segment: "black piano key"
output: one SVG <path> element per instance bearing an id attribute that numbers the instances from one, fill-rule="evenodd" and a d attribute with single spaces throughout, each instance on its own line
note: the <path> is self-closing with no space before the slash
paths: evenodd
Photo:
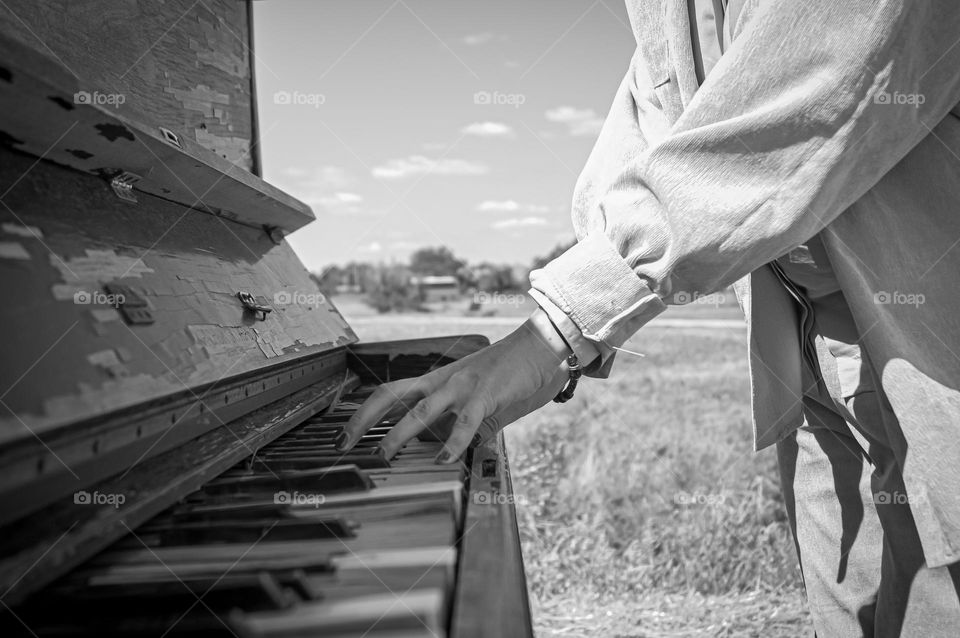
<path id="1" fill-rule="evenodd" d="M 294 518 L 294 514 L 288 505 L 275 503 L 271 500 L 243 501 L 231 498 L 221 502 L 214 496 L 204 498 L 193 498 L 178 505 L 152 520 L 151 523 L 162 524 L 166 522 L 189 521 L 204 521 L 213 524 L 228 517 L 232 520 L 240 521 L 257 522 L 267 519 L 281 521 Z"/>
<path id="2" fill-rule="evenodd" d="M 352 464 L 364 469 L 383 468 L 389 468 L 390 464 L 381 454 L 351 454 L 342 455 L 332 454 L 312 457 L 288 457 L 266 460 L 256 458 L 250 466 L 254 469 L 260 471 L 308 470 L 326 466 L 333 466 L 345 464 Z"/>
<path id="3" fill-rule="evenodd" d="M 342 519 L 335 518 L 323 520 L 284 520 L 279 522 L 268 520 L 252 521 L 248 520 L 186 521 L 176 521 L 162 526 L 148 526 L 137 531 L 141 541 L 150 546 L 197 545 L 209 543 L 221 543 L 258 542 L 262 540 L 285 541 L 331 538 L 347 539 L 355 536 L 354 527 Z"/>
<path id="4" fill-rule="evenodd" d="M 133 579 L 102 583 L 86 578 L 73 578 L 52 588 L 49 595 L 59 601 L 58 610 L 69 611 L 104 604 L 112 604 L 127 613 L 141 611 L 153 612 L 178 606 L 184 611 L 199 595 L 213 608 L 229 609 L 233 606 L 254 606 L 263 609 L 285 609 L 298 601 L 312 599 L 301 596 L 305 574 L 300 570 L 273 573 L 265 570 L 260 571 L 227 573 L 218 578 L 211 577 L 155 580 Z M 317 572 L 317 578 L 322 578 L 323 572 Z M 186 607 L 181 601 L 188 601 Z"/>

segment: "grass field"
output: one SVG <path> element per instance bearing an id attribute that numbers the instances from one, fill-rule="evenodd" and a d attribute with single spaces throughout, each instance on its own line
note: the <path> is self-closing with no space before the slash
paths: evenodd
<path id="1" fill-rule="evenodd" d="M 586 380 L 571 403 L 550 406 L 508 427 L 507 437 L 534 621 L 538 636 L 799 636 L 812 634 L 802 599 L 798 569 L 780 495 L 773 451 L 752 453 L 745 337 L 743 329 L 645 328 L 624 347 L 647 354 L 644 358 L 619 353 L 613 376 L 605 381 Z M 390 316 L 356 318 L 355 327 L 363 341 L 479 332 L 497 340 L 511 329 L 507 322 L 455 322 L 428 315 L 415 324 L 392 321 Z"/>

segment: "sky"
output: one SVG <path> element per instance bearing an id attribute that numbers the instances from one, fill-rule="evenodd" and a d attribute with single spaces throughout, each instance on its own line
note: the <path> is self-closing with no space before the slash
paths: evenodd
<path id="1" fill-rule="evenodd" d="M 291 244 L 311 271 L 353 259 L 377 262 L 405 261 L 416 248 L 443 245 L 470 262 L 524 263 L 573 238 L 569 207 L 575 181 L 592 147 L 635 46 L 623 3 L 618 0 L 274 0 L 254 3 L 255 56 L 263 174 L 266 180 L 312 206 L 318 220 L 288 237 Z"/>

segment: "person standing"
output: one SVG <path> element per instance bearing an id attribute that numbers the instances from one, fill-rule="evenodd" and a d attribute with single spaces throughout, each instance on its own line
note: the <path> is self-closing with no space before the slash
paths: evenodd
<path id="1" fill-rule="evenodd" d="M 668 306 L 717 291 L 733 283 L 748 322 L 756 449 L 776 445 L 786 502 L 814 623 L 818 636 L 956 636 L 960 630 L 960 317 L 956 281 L 960 271 L 960 4 L 946 0 L 628 0 L 627 5 L 638 47 L 574 193 L 572 217 L 579 242 L 531 276 L 531 293 L 541 307 L 523 325 L 498 343 L 423 377 L 386 384 L 363 405 L 345 430 L 339 446 L 348 450 L 384 413 L 412 407 L 381 443 L 386 457 L 444 414 L 457 416 L 438 463 L 455 462 L 477 434 L 484 437 L 573 388 L 581 367 L 587 376 L 606 377 L 623 343 Z"/>

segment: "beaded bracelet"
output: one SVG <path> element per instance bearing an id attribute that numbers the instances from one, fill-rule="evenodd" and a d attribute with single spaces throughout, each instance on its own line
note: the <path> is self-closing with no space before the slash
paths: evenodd
<path id="1" fill-rule="evenodd" d="M 569 400 L 573 397 L 578 381 L 582 374 L 581 366 L 577 357 L 574 353 L 567 357 L 566 361 L 569 372 L 569 378 L 567 383 L 563 389 L 554 397 L 553 401 L 559 403 L 563 403 Z"/>

